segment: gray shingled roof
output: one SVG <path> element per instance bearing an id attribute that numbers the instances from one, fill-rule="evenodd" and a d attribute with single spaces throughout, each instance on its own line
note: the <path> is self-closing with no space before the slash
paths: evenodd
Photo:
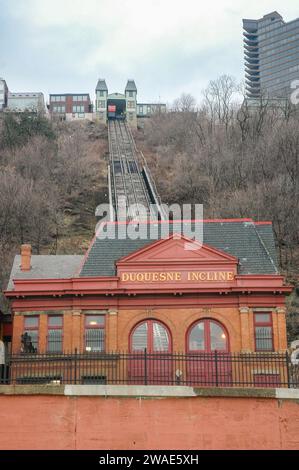
<path id="1" fill-rule="evenodd" d="M 259 235 L 275 265 L 276 266 L 280 265 L 278 263 L 277 252 L 274 241 L 274 237 L 272 225 L 268 224 L 258 224 L 257 226 L 256 224 L 256 229 Z"/>
<path id="2" fill-rule="evenodd" d="M 129 79 L 126 86 L 125 91 L 133 91 L 137 92 L 137 88 L 134 80 L 130 79 Z"/>
<path id="3" fill-rule="evenodd" d="M 239 274 L 274 274 L 278 272 L 273 231 L 271 225 L 256 225 L 251 222 L 239 221 L 241 222 L 210 222 L 204 223 L 203 232 L 203 242 L 210 246 L 223 251 L 238 258 L 239 260 Z M 80 276 L 84 277 L 93 276 L 112 276 L 116 274 L 116 261 L 125 256 L 141 248 L 154 242 L 153 240 L 145 239 L 130 240 L 130 239 L 101 240 L 96 238 L 93 243 L 81 271 Z"/>
<path id="4" fill-rule="evenodd" d="M 96 87 L 96 91 L 100 90 L 107 91 L 108 91 L 107 85 L 106 84 L 105 79 L 99 79 Z"/>
<path id="5" fill-rule="evenodd" d="M 13 279 L 58 279 L 75 277 L 79 275 L 83 277 L 98 276 L 112 276 L 116 274 L 116 262 L 121 258 L 147 245 L 151 245 L 156 240 L 144 239 L 133 240 L 129 239 L 101 240 L 96 238 L 93 243 L 80 273 L 80 268 L 84 259 L 83 255 L 32 255 L 31 262 L 32 270 L 23 273 L 20 269 L 21 256 L 17 255 L 14 260 L 7 289 L 14 290 Z M 204 243 L 239 258 L 239 274 L 273 274 L 278 273 L 276 252 L 272 227 L 270 224 L 256 225 L 251 222 L 206 222 L 203 227 Z"/>
<path id="6" fill-rule="evenodd" d="M 31 270 L 25 272 L 20 270 L 21 256 L 16 254 L 13 264 L 7 289 L 14 290 L 13 279 L 55 279 L 75 277 L 79 270 L 84 258 L 82 255 L 32 255 L 31 260 Z"/>

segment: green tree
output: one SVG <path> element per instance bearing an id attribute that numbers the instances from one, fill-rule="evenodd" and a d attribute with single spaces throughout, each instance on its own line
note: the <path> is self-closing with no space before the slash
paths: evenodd
<path id="1" fill-rule="evenodd" d="M 50 140 L 54 140 L 56 137 L 51 122 L 41 114 L 36 114 L 28 112 L 17 114 L 8 113 L 3 116 L 2 130 L 0 136 L 0 146 L 3 148 L 7 148 L 14 149 L 27 143 L 32 137 L 37 135 L 44 136 Z"/>

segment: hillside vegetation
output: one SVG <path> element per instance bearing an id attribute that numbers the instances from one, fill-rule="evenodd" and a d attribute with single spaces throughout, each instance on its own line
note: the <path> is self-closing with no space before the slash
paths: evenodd
<path id="1" fill-rule="evenodd" d="M 107 199 L 107 165 L 106 160 L 108 148 L 106 128 L 90 123 L 70 123 L 60 122 L 54 123 L 42 117 L 25 114 L 17 116 L 5 114 L 0 122 L 0 228 L 0 278 L 1 288 L 5 289 L 14 255 L 19 252 L 21 243 L 31 243 L 35 254 L 84 253 L 93 235 L 96 221 L 94 214 L 96 206 Z"/>
<path id="2" fill-rule="evenodd" d="M 137 144 L 144 154 L 164 203 L 203 203 L 205 218 L 228 218 L 251 217 L 255 220 L 273 220 L 281 270 L 296 287 L 288 302 L 288 332 L 290 340 L 299 336 L 299 289 L 298 285 L 299 263 L 299 112 L 289 104 L 277 109 L 264 99 L 255 110 L 234 105 L 233 100 L 235 85 L 230 77 L 224 76 L 211 83 L 205 92 L 203 104 L 198 108 L 192 95 L 182 95 L 174 104 L 172 113 L 158 114 L 143 122 L 135 133 Z M 14 254 L 19 253 L 20 245 L 27 242 L 32 244 L 34 253 L 84 253 L 93 235 L 96 221 L 94 214 L 97 205 L 108 200 L 107 189 L 107 129 L 95 123 L 78 123 L 52 122 L 39 116 L 21 115 L 17 117 L 7 113 L 0 121 L 0 284 L 5 289 Z"/>
<path id="3" fill-rule="evenodd" d="M 190 95 L 183 95 L 175 102 L 171 113 L 159 114 L 143 122 L 136 134 L 137 145 L 143 152 L 149 165 L 159 191 L 163 203 L 202 203 L 204 207 L 204 218 L 227 218 L 252 217 L 255 221 L 264 220 L 272 221 L 276 239 L 278 256 L 281 270 L 297 288 L 289 300 L 289 329 L 290 337 L 299 337 L 299 290 L 298 285 L 299 261 L 299 109 L 287 102 L 275 107 L 265 98 L 253 109 L 245 105 L 241 107 L 234 104 L 234 94 L 237 90 L 234 80 L 227 76 L 223 76 L 211 82 L 204 92 L 204 98 L 201 106 L 197 107 L 194 98 Z"/>

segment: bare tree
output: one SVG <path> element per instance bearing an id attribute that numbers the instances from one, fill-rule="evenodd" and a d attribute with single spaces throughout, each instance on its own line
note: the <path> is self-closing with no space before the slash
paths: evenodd
<path id="1" fill-rule="evenodd" d="M 215 80 L 211 80 L 207 88 L 203 92 L 204 99 L 204 103 L 210 115 L 211 119 L 213 123 L 216 121 L 225 125 L 226 130 L 231 119 L 233 111 L 232 102 L 234 94 L 238 91 L 238 87 L 234 78 L 228 75 L 224 74 Z"/>
<path id="2" fill-rule="evenodd" d="M 196 108 L 196 100 L 191 94 L 187 93 L 182 93 L 180 97 L 175 100 L 172 107 L 174 111 L 179 112 L 189 113 L 190 112 L 195 112 Z"/>

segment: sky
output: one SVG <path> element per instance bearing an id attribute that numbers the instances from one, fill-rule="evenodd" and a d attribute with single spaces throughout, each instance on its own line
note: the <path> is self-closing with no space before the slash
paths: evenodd
<path id="1" fill-rule="evenodd" d="M 286 22 L 299 17 L 299 0 L 209 0 L 0 0 L 0 76 L 6 79 L 10 92 L 42 91 L 48 101 L 48 93 L 89 93 L 93 99 L 98 77 L 105 78 L 109 92 L 123 92 L 127 79 L 134 78 L 137 86 L 139 102 L 153 102 L 158 101 L 170 103 L 182 93 L 191 93 L 199 102 L 203 91 L 209 81 L 225 73 L 232 75 L 239 81 L 243 80 L 242 18 L 257 18 L 276 10 L 282 15 Z"/>

